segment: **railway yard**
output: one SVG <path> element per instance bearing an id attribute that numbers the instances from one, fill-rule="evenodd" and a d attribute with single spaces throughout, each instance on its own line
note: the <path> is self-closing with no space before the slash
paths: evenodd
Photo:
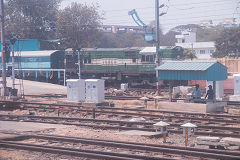
<path id="1" fill-rule="evenodd" d="M 197 159 L 240 159 L 240 125 L 239 102 L 228 102 L 228 106 L 224 108 L 224 112 L 211 113 L 191 112 L 183 112 L 176 106 L 175 111 L 162 110 L 156 107 L 152 97 L 154 97 L 154 90 L 132 91 L 133 95 L 127 94 L 119 95 L 108 93 L 106 95 L 106 103 L 97 106 L 92 104 L 82 103 L 75 103 L 67 101 L 64 87 L 50 84 L 36 82 L 38 87 L 30 88 L 26 91 L 25 100 L 21 99 L 17 101 L 5 100 L 1 100 L 0 123 L 0 159 L 6 160 L 15 159 L 23 160 L 28 159 L 32 159 L 36 160 L 43 159 L 113 159 Z M 197 126 L 194 135 L 189 136 L 186 144 L 185 137 L 181 125 L 189 122 Z M 165 143 L 163 135 L 156 131 L 154 124 L 162 120 L 170 125 L 167 128 L 168 132 Z M 146 96 L 150 97 L 147 108 L 146 109 L 138 98 L 142 96 Z M 61 94 L 49 94 L 47 85 L 51 85 L 50 90 L 57 87 Z M 159 103 L 168 101 L 163 95 Z M 41 93 L 37 94 L 37 89 L 41 89 Z"/>

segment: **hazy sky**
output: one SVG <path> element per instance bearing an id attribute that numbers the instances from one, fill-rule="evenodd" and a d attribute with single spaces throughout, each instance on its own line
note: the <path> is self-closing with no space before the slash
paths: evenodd
<path id="1" fill-rule="evenodd" d="M 168 0 L 159 0 L 160 4 L 165 4 L 169 6 L 167 9 L 167 7 L 160 9 L 160 13 L 167 11 L 167 14 L 159 18 L 161 26 L 165 32 L 175 26 L 183 24 L 196 23 L 202 20 L 213 20 L 214 23 L 224 18 L 238 18 L 239 22 L 240 12 L 240 0 Z M 103 24 L 116 25 L 136 25 L 130 16 L 128 16 L 128 11 L 135 9 L 138 13 L 139 17 L 147 24 L 148 24 L 155 19 L 155 0 L 64 0 L 62 3 L 62 8 L 74 2 L 85 3 L 89 5 L 97 3 L 100 7 L 99 6 L 99 10 L 104 13 L 104 17 Z"/>

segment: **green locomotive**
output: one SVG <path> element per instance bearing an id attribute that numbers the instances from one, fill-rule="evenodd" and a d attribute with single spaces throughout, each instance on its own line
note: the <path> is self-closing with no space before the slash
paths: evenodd
<path id="1" fill-rule="evenodd" d="M 141 86 L 145 85 L 156 86 L 156 73 L 155 69 L 157 64 L 156 58 L 157 59 L 155 47 L 147 47 L 143 48 L 139 47 L 135 47 L 133 48 L 84 48 L 80 50 L 81 76 L 83 78 L 97 78 L 106 80 L 106 84 L 117 85 L 121 83 L 129 83 L 130 86 Z M 77 64 L 78 60 L 78 51 L 74 51 L 71 49 L 66 49 L 66 68 L 67 78 L 74 78 L 78 77 L 78 66 Z M 183 56 L 183 49 L 180 47 L 166 47 L 160 49 L 160 53 L 162 60 L 182 58 Z"/>

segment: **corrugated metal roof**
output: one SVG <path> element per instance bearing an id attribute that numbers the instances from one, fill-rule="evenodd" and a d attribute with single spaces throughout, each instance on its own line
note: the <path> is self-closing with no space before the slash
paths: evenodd
<path id="1" fill-rule="evenodd" d="M 217 62 L 218 61 L 203 61 L 205 62 L 201 61 L 168 61 L 170 62 L 166 62 L 160 66 L 155 69 L 158 70 L 173 70 L 178 71 L 176 70 L 181 71 L 179 70 L 185 71 L 183 70 L 190 71 L 204 71 L 206 70 Z"/>
<path id="2" fill-rule="evenodd" d="M 171 62 L 166 62 L 160 66 L 156 68 L 158 76 L 159 79 L 172 80 L 201 80 L 216 81 L 225 80 L 227 77 L 227 70 L 225 66 L 220 63 L 216 61 L 173 61 Z"/>
<path id="3" fill-rule="evenodd" d="M 88 52 L 93 51 L 122 51 L 137 50 L 141 50 L 144 48 L 142 47 L 129 47 L 127 48 L 82 48 L 81 51 L 90 51 Z M 73 48 L 69 48 L 64 51 L 70 51 L 71 53 L 72 49 Z"/>

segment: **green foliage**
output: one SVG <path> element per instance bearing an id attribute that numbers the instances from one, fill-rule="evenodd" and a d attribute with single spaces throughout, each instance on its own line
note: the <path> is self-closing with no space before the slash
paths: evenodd
<path id="1" fill-rule="evenodd" d="M 216 41 L 215 47 L 216 45 L 216 52 L 212 55 L 215 57 L 235 56 L 239 56 L 240 48 L 240 27 L 235 27 L 237 28 L 232 28 L 226 29 L 221 33 L 220 38 L 219 37 Z"/>
<path id="2" fill-rule="evenodd" d="M 52 38 L 54 35 L 54 27 L 56 19 L 56 14 L 61 0 L 7 0 L 6 5 L 5 13 L 6 25 L 6 33 L 10 35 L 12 34 L 17 35 L 23 39 L 45 39 Z"/>
<path id="3" fill-rule="evenodd" d="M 193 51 L 189 49 L 184 49 L 183 51 L 183 55 L 184 59 L 191 59 L 196 58 L 196 54 L 194 50 Z"/>
<path id="4" fill-rule="evenodd" d="M 89 6 L 77 3 L 73 3 L 69 6 L 62 10 L 60 10 L 57 16 L 56 29 L 56 36 L 63 41 L 63 43 L 66 48 L 71 47 L 77 47 L 80 45 L 83 47 L 95 47 L 98 41 L 99 34 L 98 30 L 98 26 L 100 25 L 102 19 L 98 12 L 97 6 L 91 5 L 93 6 Z"/>
<path id="5" fill-rule="evenodd" d="M 222 27 L 216 27 L 212 28 L 208 28 L 206 29 L 198 28 L 197 31 L 197 41 L 199 42 L 214 41 L 219 38 L 220 38 L 220 36 L 221 32 L 225 29 Z"/>
<path id="6" fill-rule="evenodd" d="M 142 34 L 132 33 L 124 33 L 120 34 L 112 33 L 101 33 L 100 41 L 99 42 L 98 47 L 101 48 L 117 48 L 134 47 L 142 47 L 152 45 L 144 41 L 143 36 Z"/>

